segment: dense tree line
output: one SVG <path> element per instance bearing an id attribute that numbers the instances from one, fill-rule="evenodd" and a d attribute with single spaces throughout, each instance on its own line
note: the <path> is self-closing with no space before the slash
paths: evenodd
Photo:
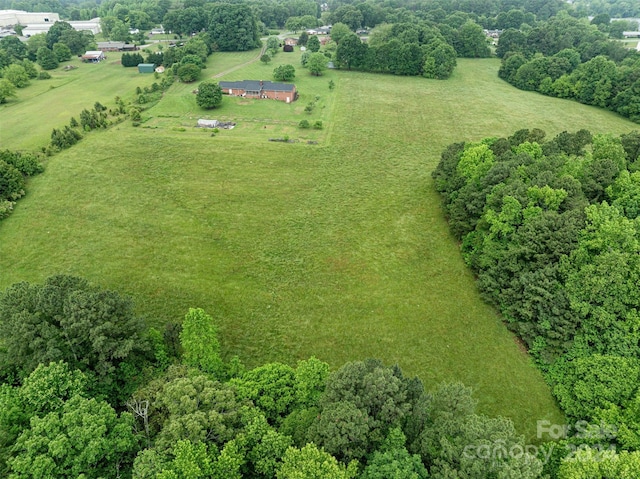
<path id="1" fill-rule="evenodd" d="M 344 22 L 355 28 L 371 28 L 384 23 L 393 23 L 409 16 L 415 15 L 421 18 L 440 22 L 446 17 L 453 14 L 467 15 L 485 28 L 505 28 L 505 23 L 513 27 L 514 21 L 519 26 L 523 23 L 532 24 L 535 19 L 546 20 L 561 11 L 571 11 L 571 6 L 561 0 L 537 0 L 533 1 L 517 0 L 413 0 L 392 4 L 388 2 L 367 0 L 354 2 L 338 0 L 332 0 L 328 2 L 330 9 L 330 13 L 326 18 L 329 23 Z"/>
<path id="2" fill-rule="evenodd" d="M 466 477 L 540 477 L 543 461 L 524 449 L 523 438 L 517 434 L 509 420 L 478 415 L 470 389 L 458 383 L 445 384 L 428 394 L 419 379 L 405 377 L 398 366 L 389 367 L 377 360 L 354 361 L 331 373 L 327 364 L 313 357 L 294 366 L 274 362 L 246 370 L 238 358 L 223 359 L 215 321 L 201 309 L 190 309 L 181 325 L 171 325 L 163 332 L 148 328 L 135 314 L 130 300 L 113 291 L 100 289 L 75 276 L 52 276 L 41 284 L 17 283 L 0 294 L 0 377 L 0 471 L 9 477 L 164 478 L 295 478 L 302 477 L 384 479 L 391 477 L 427 478 Z M 490 458 L 478 453 L 483 447 L 499 452 Z"/>
<path id="3" fill-rule="evenodd" d="M 123 67 L 137 67 L 140 63 L 144 63 L 144 58 L 141 53 L 123 53 L 121 57 L 121 63 Z"/>
<path id="4" fill-rule="evenodd" d="M 594 105 L 614 111 L 634 121 L 640 121 L 640 79 L 637 73 L 640 68 L 640 54 L 625 48 L 622 44 L 608 39 L 608 35 L 586 21 L 578 20 L 562 14 L 527 32 L 509 28 L 501 35 L 496 52 L 503 60 L 499 73 L 500 77 L 519 88 L 561 98 L 572 99 L 588 105 Z"/>
<path id="5" fill-rule="evenodd" d="M 614 18 L 627 18 L 640 17 L 640 4 L 633 0 L 574 0 L 572 3 L 578 12 L 582 14 L 583 16 L 605 14 L 610 17 Z"/>
<path id="6" fill-rule="evenodd" d="M 469 19 L 463 19 L 462 24 L 456 25 L 460 18 L 445 17 L 444 23 L 421 21 L 415 18 L 410 21 L 382 25 L 372 30 L 367 42 L 363 42 L 347 25 L 339 23 L 333 26 L 331 37 L 336 44 L 335 59 L 336 65 L 341 68 L 401 75 L 422 75 L 428 78 L 446 79 L 450 76 L 456 65 L 456 57 L 487 57 L 491 55 L 486 37 L 481 26 Z"/>
<path id="7" fill-rule="evenodd" d="M 248 5 L 244 4 L 216 3 L 208 3 L 169 11 L 163 19 L 163 25 L 165 29 L 179 35 L 189 35 L 201 33 L 206 34 L 201 37 L 212 51 L 246 51 L 260 46 L 258 25 L 254 13 Z"/>
<path id="8" fill-rule="evenodd" d="M 478 286 L 485 298 L 499 309 L 509 327 L 518 334 L 545 373 L 569 419 L 617 425 L 618 431 L 611 440 L 619 449 L 634 451 L 640 446 L 637 417 L 640 392 L 640 297 L 637 292 L 640 278 L 640 131 L 619 136 L 593 135 L 584 130 L 574 133 L 564 132 L 546 142 L 543 130 L 519 130 L 509 138 L 490 138 L 474 143 L 457 143 L 447 147 L 433 175 L 437 189 L 441 194 L 452 231 L 460 241 L 464 259 L 477 275 Z"/>

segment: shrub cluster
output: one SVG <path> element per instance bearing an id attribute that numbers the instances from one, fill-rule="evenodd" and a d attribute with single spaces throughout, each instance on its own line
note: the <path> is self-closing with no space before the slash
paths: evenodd
<path id="1" fill-rule="evenodd" d="M 43 171 L 43 167 L 38 156 L 31 153 L 24 153 L 17 151 L 4 150 L 0 152 L 0 220 L 10 215 L 15 205 L 16 200 L 25 195 L 25 188 L 26 178 L 33 176 Z"/>

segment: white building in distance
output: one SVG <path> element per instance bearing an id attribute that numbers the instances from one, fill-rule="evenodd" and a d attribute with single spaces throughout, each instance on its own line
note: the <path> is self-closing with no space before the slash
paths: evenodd
<path id="1" fill-rule="evenodd" d="M 101 32 L 100 18 L 96 18 L 86 21 L 67 21 L 76 31 L 89 31 L 95 35 Z M 28 37 L 42 33 L 47 33 L 53 24 L 54 23 L 30 23 L 22 31 L 23 36 Z"/>
<path id="2" fill-rule="evenodd" d="M 0 27 L 19 25 L 40 24 L 52 24 L 60 20 L 58 13 L 46 12 L 29 12 L 18 10 L 0 10 Z"/>
<path id="3" fill-rule="evenodd" d="M 18 25 L 24 26 L 22 34 L 27 37 L 42 33 L 47 33 L 53 24 L 60 21 L 59 14 L 51 12 L 29 12 L 18 10 L 0 10 L 0 28 Z M 101 33 L 100 18 L 96 18 L 86 21 L 70 21 L 68 22 L 76 31 L 89 31 L 95 34 Z"/>

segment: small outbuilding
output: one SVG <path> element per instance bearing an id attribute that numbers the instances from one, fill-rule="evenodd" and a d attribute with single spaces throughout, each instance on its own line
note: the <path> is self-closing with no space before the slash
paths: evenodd
<path id="1" fill-rule="evenodd" d="M 141 73 L 154 73 L 155 71 L 155 64 L 151 63 L 142 63 L 138 64 L 138 72 Z"/>
<path id="2" fill-rule="evenodd" d="M 107 58 L 105 56 L 103 51 L 86 51 L 86 52 L 82 57 L 82 61 L 85 62 L 93 63 L 97 63 Z"/>
<path id="3" fill-rule="evenodd" d="M 197 124 L 198 127 L 203 128 L 214 128 L 218 127 L 219 123 L 219 121 L 214 119 L 198 119 Z"/>
<path id="4" fill-rule="evenodd" d="M 286 52 L 293 52 L 294 50 L 294 46 L 292 45 L 284 45 L 283 47 L 283 51 Z"/>

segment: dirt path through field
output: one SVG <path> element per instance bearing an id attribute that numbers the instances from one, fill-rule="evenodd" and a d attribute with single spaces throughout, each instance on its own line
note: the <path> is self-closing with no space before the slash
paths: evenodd
<path id="1" fill-rule="evenodd" d="M 212 78 L 219 78 L 227 74 L 244 67 L 259 60 L 266 50 L 266 41 L 258 55 L 254 58 L 248 61 L 241 64 L 235 66 L 219 73 L 215 74 Z"/>

